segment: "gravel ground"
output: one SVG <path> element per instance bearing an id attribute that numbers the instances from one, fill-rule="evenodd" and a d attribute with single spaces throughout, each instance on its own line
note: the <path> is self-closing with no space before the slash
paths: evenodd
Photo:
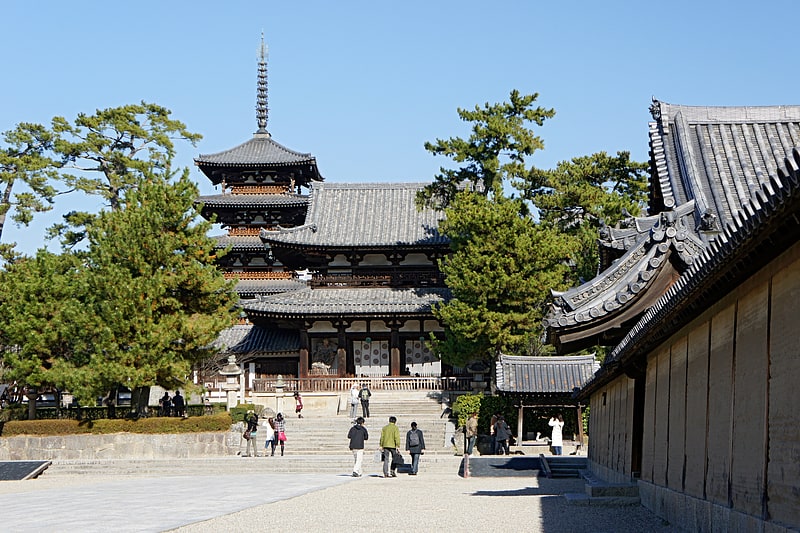
<path id="1" fill-rule="evenodd" d="M 258 506 L 173 530 L 182 533 L 258 531 L 277 530 L 283 533 L 321 531 L 329 532 L 418 531 L 499 531 L 556 533 L 589 532 L 641 532 L 656 533 L 676 530 L 641 506 L 606 507 L 569 505 L 561 494 L 584 491 L 583 481 L 576 479 L 555 479 L 524 477 L 474 477 L 465 479 L 449 474 L 425 474 L 421 472 L 417 477 L 402 475 L 397 478 L 386 479 L 373 475 L 292 498 Z M 269 490 L 269 480 L 265 480 L 264 486 L 252 490 Z"/>

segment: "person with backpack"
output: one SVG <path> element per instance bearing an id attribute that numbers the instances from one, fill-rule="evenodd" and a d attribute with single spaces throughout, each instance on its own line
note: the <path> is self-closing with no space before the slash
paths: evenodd
<path id="1" fill-rule="evenodd" d="M 369 403 L 371 395 L 370 390 L 365 383 L 359 392 L 359 396 L 362 409 L 362 413 L 364 418 L 369 418 Z"/>
<path id="2" fill-rule="evenodd" d="M 417 429 L 417 422 L 411 422 L 411 430 L 407 431 L 405 449 L 410 453 L 412 460 L 411 470 L 410 475 L 417 475 L 420 455 L 424 453 L 425 446 L 423 432 Z"/>

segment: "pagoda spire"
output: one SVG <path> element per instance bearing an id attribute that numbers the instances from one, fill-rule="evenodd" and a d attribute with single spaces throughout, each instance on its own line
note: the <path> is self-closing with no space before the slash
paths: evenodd
<path id="1" fill-rule="evenodd" d="M 257 116 L 258 129 L 256 133 L 264 134 L 268 134 L 267 128 L 268 116 L 267 62 L 268 48 L 264 40 L 264 34 L 262 30 L 258 69 L 257 98 L 256 114 Z"/>

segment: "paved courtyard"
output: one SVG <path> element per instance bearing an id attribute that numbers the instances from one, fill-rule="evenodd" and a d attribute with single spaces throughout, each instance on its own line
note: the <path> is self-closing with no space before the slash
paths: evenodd
<path id="1" fill-rule="evenodd" d="M 475 477 L 464 479 L 454 474 L 433 473 L 387 479 L 369 473 L 358 479 L 342 474 L 259 474 L 112 476 L 47 476 L 46 472 L 37 480 L 0 482 L 0 530 L 14 532 L 58 531 L 63 532 L 220 532 L 258 531 L 305 532 L 438 531 L 595 532 L 663 532 L 675 530 L 640 506 L 616 507 L 592 507 L 570 506 L 560 494 L 584 490 L 581 480 L 526 477 Z"/>

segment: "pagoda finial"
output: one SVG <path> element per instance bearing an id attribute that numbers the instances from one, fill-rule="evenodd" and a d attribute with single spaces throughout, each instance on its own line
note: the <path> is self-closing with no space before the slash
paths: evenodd
<path id="1" fill-rule="evenodd" d="M 267 62 L 268 48 L 265 43 L 263 30 L 262 32 L 258 68 L 257 99 L 257 108 L 256 106 L 258 127 L 257 133 L 268 133 L 267 128 L 268 117 L 267 80 Z"/>

